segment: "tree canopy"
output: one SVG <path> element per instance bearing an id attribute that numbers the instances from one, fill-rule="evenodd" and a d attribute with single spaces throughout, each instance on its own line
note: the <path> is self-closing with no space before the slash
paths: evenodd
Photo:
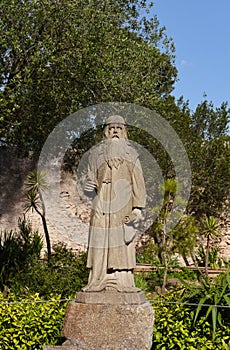
<path id="1" fill-rule="evenodd" d="M 187 151 L 191 163 L 193 180 L 192 191 L 188 212 L 200 216 L 220 212 L 223 204 L 228 195 L 229 181 L 229 137 L 227 133 L 229 110 L 225 102 L 217 109 L 206 99 L 199 104 L 194 112 L 190 111 L 188 104 L 181 98 L 176 102 L 172 94 L 177 75 L 177 71 L 174 60 L 175 51 L 173 42 L 166 34 L 166 28 L 160 26 L 156 16 L 148 16 L 149 7 L 154 6 L 146 0 L 20 0 L 2 0 L 0 4 L 0 26 L 1 48 L 0 73 L 0 145 L 12 146 L 22 155 L 27 155 L 30 150 L 38 154 L 48 135 L 59 122 L 75 111 L 97 103 L 106 102 L 129 102 L 153 109 L 169 122 L 180 137 Z M 173 176 L 170 162 L 158 145 L 154 142 L 150 147 L 161 167 L 163 175 L 168 179 Z"/>
<path id="2" fill-rule="evenodd" d="M 20 149 L 40 149 L 45 139 L 57 123 L 74 111 L 96 103 L 111 101 L 135 102 L 144 105 L 152 106 L 156 100 L 171 93 L 178 72 L 173 64 L 173 44 L 167 37 L 163 28 L 159 29 L 159 24 L 156 17 L 149 21 L 145 16 L 140 17 L 140 11 L 146 7 L 146 1 L 78 0 L 70 2 L 66 0 L 52 1 L 41 1 L 33 0 L 27 1 L 3 0 L 0 6 L 1 21 L 0 26 L 1 43 L 0 84 L 1 117 L 0 138 L 2 142 L 15 145 Z"/>

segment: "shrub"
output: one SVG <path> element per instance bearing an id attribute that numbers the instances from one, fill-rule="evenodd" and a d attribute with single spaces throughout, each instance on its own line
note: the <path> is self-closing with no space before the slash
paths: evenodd
<path id="1" fill-rule="evenodd" d="M 212 335 L 214 340 L 216 333 L 217 326 L 223 328 L 226 324 L 230 327 L 230 279 L 229 272 L 227 272 L 219 275 L 219 276 L 212 280 L 204 276 L 200 280 L 199 285 L 189 285 L 185 283 L 186 289 L 184 289 L 181 300 L 187 302 L 197 304 L 197 306 L 193 305 L 190 309 L 194 311 L 193 325 L 203 316 L 205 320 L 209 320 L 212 325 Z M 209 307 L 203 305 L 205 304 L 209 304 Z"/>
<path id="2" fill-rule="evenodd" d="M 139 272 L 134 274 L 135 285 L 136 287 L 141 289 L 141 290 L 146 292 L 149 291 L 150 291 L 150 287 L 146 277 L 146 274 L 145 273 L 141 273 Z"/>
<path id="3" fill-rule="evenodd" d="M 18 225 L 19 229 L 18 232 L 11 231 L 7 231 L 1 232 L 0 237 L 0 289 L 3 290 L 5 286 L 10 287 L 10 280 L 14 278 L 17 274 L 22 272 L 26 270 L 31 264 L 34 260 L 39 258 L 42 247 L 42 241 L 40 237 L 37 232 L 32 232 L 32 228 L 30 222 L 28 222 L 23 218 L 19 220 Z"/>
<path id="4" fill-rule="evenodd" d="M 33 293 L 38 293 L 43 297 L 47 297 L 51 294 L 59 294 L 63 297 L 69 297 L 70 295 L 74 296 L 77 291 L 87 284 L 88 276 L 88 270 L 86 267 L 86 252 L 78 253 L 74 253 L 68 250 L 64 243 L 59 243 L 54 248 L 54 253 L 49 262 L 36 260 L 28 267 L 26 271 L 22 271 L 22 273 L 17 274 L 11 282 L 11 288 L 17 295 L 23 294 L 25 290 L 29 289 Z"/>
<path id="5" fill-rule="evenodd" d="M 230 324 L 226 324 L 221 328 L 217 329 L 215 339 L 212 336 L 212 326 L 205 316 L 201 316 L 194 326 L 193 320 L 195 311 L 192 311 L 190 307 L 177 302 L 180 296 L 178 293 L 173 292 L 165 295 L 163 300 L 160 299 L 154 306 L 155 312 L 155 321 L 153 335 L 153 349 L 156 350 L 160 349 L 163 350 L 198 350 L 226 350 L 230 348 Z"/>
<path id="6" fill-rule="evenodd" d="M 26 350 L 42 350 L 44 345 L 54 345 L 61 344 L 61 338 L 60 333 L 67 303 L 67 302 L 60 302 L 60 296 L 54 295 L 50 298 L 57 300 L 57 302 L 46 302 L 40 298 L 38 294 L 30 294 L 25 298 L 16 299 L 16 297 L 11 293 L 6 300 L 1 293 L 0 296 L 0 349 L 17 350 L 15 349 Z"/>

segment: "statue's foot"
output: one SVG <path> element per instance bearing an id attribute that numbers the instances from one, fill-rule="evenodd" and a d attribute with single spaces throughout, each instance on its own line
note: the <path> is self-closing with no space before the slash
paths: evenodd
<path id="1" fill-rule="evenodd" d="M 134 293 L 141 292 L 141 289 L 140 289 L 136 287 L 123 287 L 122 290 L 122 292 L 127 293 Z"/>
<path id="2" fill-rule="evenodd" d="M 117 282 L 116 278 L 111 277 L 107 277 L 100 281 L 94 281 L 93 283 L 89 283 L 89 284 L 82 288 L 82 291 L 87 292 L 99 292 L 105 290 L 109 290 L 106 288 L 116 289 L 117 291 Z"/>
<path id="3" fill-rule="evenodd" d="M 88 285 L 83 288 L 82 289 L 83 292 L 100 292 L 104 290 L 105 291 L 114 291 L 124 293 L 134 293 L 141 292 L 141 289 L 140 289 L 136 287 L 122 287 L 118 285 L 113 285 L 109 284 L 105 285 L 97 285 L 91 284 L 93 285 Z"/>
<path id="4" fill-rule="evenodd" d="M 82 289 L 83 292 L 99 292 L 103 290 L 104 288 L 102 286 L 98 285 L 91 284 L 93 285 L 88 285 L 83 288 Z"/>

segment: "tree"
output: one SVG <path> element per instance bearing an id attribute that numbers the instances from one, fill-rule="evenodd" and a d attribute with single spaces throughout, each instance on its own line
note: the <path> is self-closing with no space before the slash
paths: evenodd
<path id="1" fill-rule="evenodd" d="M 223 103 L 220 108 L 214 109 L 212 102 L 206 100 L 197 106 L 196 110 L 191 116 L 191 128 L 190 135 L 191 139 L 188 151 L 192 170 L 192 188 L 191 197 L 189 205 L 189 212 L 195 214 L 198 219 L 204 215 L 219 217 L 223 211 L 226 200 L 229 195 L 230 161 L 230 152 L 229 143 L 230 139 L 227 132 L 230 111 L 227 107 L 227 103 Z"/>
<path id="2" fill-rule="evenodd" d="M 168 224 L 174 200 L 178 189 L 178 185 L 175 179 L 168 178 L 164 182 L 163 190 L 164 196 L 162 206 L 160 209 L 157 221 L 151 226 L 150 233 L 156 243 L 161 264 L 165 267 L 164 270 L 162 285 L 162 291 L 165 292 L 167 281 L 167 276 L 170 265 L 170 260 L 174 254 L 179 253 L 188 265 L 188 256 L 193 256 L 194 248 L 197 242 L 197 236 L 199 232 L 197 223 L 194 217 L 186 214 L 182 215 L 180 220 L 177 225 L 170 230 L 168 228 Z M 183 203 L 183 198 L 177 198 L 177 201 Z M 159 210 L 157 207 L 152 210 Z"/>
<path id="3" fill-rule="evenodd" d="M 216 238 L 220 236 L 220 233 L 219 228 L 220 224 L 218 220 L 214 217 L 213 216 L 207 217 L 207 216 L 201 219 L 201 226 L 202 234 L 205 236 L 206 240 L 205 259 L 205 272 L 208 277 L 209 254 L 210 250 L 210 246 L 211 240 Z"/>
<path id="4" fill-rule="evenodd" d="M 1 47 L 2 55 L 0 65 L 0 99 L 2 108 L 0 123 L 0 139 L 2 143 L 11 144 L 24 151 L 40 149 L 48 135 L 59 121 L 78 109 L 100 102 L 115 101 L 135 102 L 147 106 L 153 106 L 161 97 L 166 96 L 172 91 L 177 72 L 173 64 L 173 50 L 172 43 L 165 34 L 164 28 L 159 28 L 159 23 L 155 17 L 150 21 L 139 13 L 147 6 L 146 1 L 134 0 L 130 1 L 124 0 L 113 1 L 109 0 L 98 1 L 94 0 L 78 0 L 70 2 L 66 0 L 52 1 L 10 1 L 2 0 L 0 7 L 0 32 L 2 43 Z"/>
<path id="5" fill-rule="evenodd" d="M 227 136 L 227 125 L 229 117 L 229 110 L 226 103 L 215 109 L 212 103 L 205 100 L 198 105 L 194 113 L 189 110 L 188 105 L 182 98 L 175 102 L 175 98 L 171 95 L 177 76 L 177 72 L 174 61 L 174 48 L 172 40 L 167 37 L 165 28 L 160 26 L 156 16 L 147 20 L 145 13 L 148 9 L 147 0 L 76 0 L 72 1 L 2 0 L 0 7 L 1 60 L 0 65 L 0 145 L 12 145 L 24 156 L 31 150 L 34 155 L 40 151 L 48 135 L 59 122 L 77 110 L 101 102 L 115 101 L 135 103 L 154 110 L 167 120 L 179 135 L 188 153 L 192 168 L 192 191 L 187 212 L 199 219 L 205 214 L 209 216 L 219 216 L 228 195 L 229 161 L 229 136 Z M 149 140 L 147 147 L 159 163 L 164 179 L 173 179 L 175 175 L 172 163 L 162 146 L 154 140 Z M 141 143 L 146 141 L 136 132 L 134 140 Z"/>
<path id="6" fill-rule="evenodd" d="M 46 183 L 44 175 L 40 172 L 36 171 L 31 171 L 27 176 L 25 185 L 27 190 L 26 195 L 26 203 L 25 207 L 26 211 L 33 210 L 35 210 L 37 214 L 41 217 L 46 241 L 47 249 L 48 262 L 50 261 L 51 255 L 51 246 L 49 234 L 46 219 L 45 204 L 43 200 L 42 192 L 46 187 Z"/>
<path id="7" fill-rule="evenodd" d="M 170 179 L 166 179 L 164 185 L 164 201 L 158 221 L 158 228 L 160 229 L 161 235 L 161 253 L 162 261 L 165 267 L 164 271 L 162 287 L 162 291 L 165 292 L 165 287 L 166 287 L 168 268 L 169 268 L 168 261 L 168 255 L 170 247 L 172 244 L 172 236 L 166 231 L 167 225 L 167 221 L 168 217 L 170 214 L 170 207 L 171 209 L 173 199 L 175 195 L 177 189 L 177 185 L 175 180 Z"/>
<path id="8" fill-rule="evenodd" d="M 164 272 L 162 286 L 162 292 L 166 292 L 165 291 L 167 280 L 167 275 L 169 267 L 169 257 L 173 251 L 171 250 L 172 244 L 172 232 L 167 232 L 167 222 L 170 215 L 173 200 L 175 196 L 177 185 L 175 180 L 171 179 L 166 179 L 164 183 L 163 189 L 164 195 L 163 204 L 156 222 L 152 227 L 152 234 L 157 245 L 159 250 L 159 257 L 164 267 Z M 154 211 L 158 208 L 153 208 Z"/>

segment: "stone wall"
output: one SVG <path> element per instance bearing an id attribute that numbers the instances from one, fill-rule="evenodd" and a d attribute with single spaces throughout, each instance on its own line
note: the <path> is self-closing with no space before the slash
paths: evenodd
<path id="1" fill-rule="evenodd" d="M 71 176 L 61 181 L 57 184 L 53 183 L 53 188 L 59 201 L 59 210 L 54 210 L 50 201 L 45 201 L 47 216 L 47 222 L 52 245 L 59 242 L 65 242 L 69 248 L 80 250 L 86 250 L 88 231 L 89 209 L 80 199 L 77 193 L 74 179 Z M 36 166 L 35 162 L 28 158 L 21 159 L 16 157 L 12 151 L 0 148 L 0 231 L 5 231 L 16 230 L 18 227 L 18 219 L 25 214 L 25 180 L 29 171 L 33 170 Z M 26 217 L 31 221 L 34 230 L 38 230 L 41 235 L 43 235 L 43 229 L 40 216 L 35 212 L 30 211 L 26 213 Z M 49 213 L 52 212 L 51 219 L 49 221 Z"/>
<path id="2" fill-rule="evenodd" d="M 33 169 L 35 165 L 33 161 L 29 159 L 20 159 L 15 156 L 13 150 L 9 150 L 5 148 L 1 147 L 0 150 L 0 212 L 0 229 L 2 230 L 6 229 L 9 230 L 17 228 L 18 217 L 23 215 L 24 200 L 23 202 L 24 183 L 26 174 Z"/>

